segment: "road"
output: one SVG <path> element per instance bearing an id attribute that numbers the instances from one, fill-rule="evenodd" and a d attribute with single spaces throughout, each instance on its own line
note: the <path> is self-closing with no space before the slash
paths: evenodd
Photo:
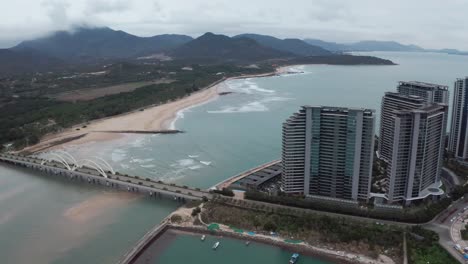
<path id="1" fill-rule="evenodd" d="M 454 241 L 453 228 L 455 224 L 460 222 L 459 218 L 464 215 L 468 215 L 468 210 L 464 211 L 464 207 L 468 206 L 468 197 L 463 198 L 454 203 L 442 213 L 440 214 L 429 223 L 422 226 L 433 231 L 439 234 L 439 244 L 443 247 L 453 256 L 461 263 L 465 263 L 465 261 L 459 252 L 454 249 L 453 246 L 458 243 L 462 243 L 458 240 Z M 452 221 L 453 217 L 458 216 L 460 214 L 456 220 Z"/>

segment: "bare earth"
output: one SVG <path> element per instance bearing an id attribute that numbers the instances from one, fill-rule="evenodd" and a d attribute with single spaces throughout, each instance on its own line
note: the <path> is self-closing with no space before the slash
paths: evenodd
<path id="1" fill-rule="evenodd" d="M 71 145 L 78 145 L 93 142 L 98 142 L 118 139 L 122 137 L 122 134 L 101 132 L 99 131 L 115 131 L 130 130 L 149 131 L 171 129 L 171 124 L 176 117 L 178 112 L 182 110 L 190 107 L 208 102 L 217 98 L 225 85 L 227 79 L 178 100 L 164 104 L 147 108 L 142 111 L 137 110 L 124 114 L 102 119 L 92 121 L 83 128 L 83 124 L 77 125 L 58 133 L 51 134 L 44 136 L 38 144 L 24 148 L 22 151 L 31 152 L 37 152 L 46 150 L 55 149 Z M 236 79 L 258 77 L 262 77 L 285 73 L 289 67 L 283 67 L 277 69 L 276 73 L 270 73 L 255 75 L 247 75 L 231 78 Z"/>
<path id="2" fill-rule="evenodd" d="M 125 92 L 130 92 L 147 85 L 156 84 L 168 83 L 173 82 L 173 80 L 161 79 L 160 80 L 141 82 L 127 83 L 105 87 L 93 88 L 82 89 L 65 92 L 52 96 L 54 98 L 61 101 L 86 101 L 109 95 L 122 93 Z"/>

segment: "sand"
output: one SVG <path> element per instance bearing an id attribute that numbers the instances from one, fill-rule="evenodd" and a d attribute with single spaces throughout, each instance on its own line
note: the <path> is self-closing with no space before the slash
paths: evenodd
<path id="1" fill-rule="evenodd" d="M 108 118 L 92 121 L 83 128 L 83 124 L 72 127 L 59 133 L 47 135 L 37 144 L 23 149 L 23 151 L 34 152 L 41 151 L 46 149 L 57 148 L 73 144 L 78 145 L 93 142 L 98 142 L 112 140 L 122 137 L 122 134 L 114 133 L 99 132 L 102 131 L 139 130 L 144 131 L 161 130 L 170 129 L 172 121 L 176 118 L 177 113 L 182 110 L 200 104 L 205 103 L 218 97 L 218 90 L 225 84 L 222 82 L 178 100 L 157 106 L 147 108 L 142 111 L 139 110 Z M 78 139 L 66 142 L 62 142 L 70 138 L 82 136 Z"/>
<path id="2" fill-rule="evenodd" d="M 77 125 L 58 133 L 49 134 L 43 137 L 38 144 L 24 148 L 22 151 L 33 153 L 52 149 L 56 149 L 72 145 L 79 145 L 94 142 L 99 142 L 113 140 L 121 138 L 124 134 L 101 132 L 104 131 L 112 131 L 133 130 L 148 131 L 174 129 L 173 124 L 178 112 L 188 108 L 206 103 L 219 97 L 219 94 L 225 86 L 227 80 L 258 77 L 266 77 L 279 74 L 285 74 L 292 66 L 278 68 L 275 72 L 255 75 L 246 75 L 224 79 L 215 83 L 210 86 L 190 95 L 172 102 L 160 105 L 147 107 L 142 112 L 140 109 L 124 114 L 102 119 L 90 121 L 84 129 L 84 124 Z"/>
<path id="3" fill-rule="evenodd" d="M 63 214 L 65 218 L 72 221 L 76 223 L 84 224 L 95 219 L 103 213 L 103 211 L 113 209 L 137 200 L 139 197 L 133 194 L 129 193 L 121 192 L 123 193 L 105 193 L 96 195 L 67 209 Z"/>

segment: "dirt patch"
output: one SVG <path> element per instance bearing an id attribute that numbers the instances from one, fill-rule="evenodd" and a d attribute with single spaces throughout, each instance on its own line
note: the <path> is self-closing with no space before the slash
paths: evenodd
<path id="1" fill-rule="evenodd" d="M 60 101 L 86 101 L 109 95 L 117 94 L 127 92 L 131 92 L 135 90 L 144 86 L 155 84 L 170 83 L 175 80 L 161 79 L 160 80 L 141 82 L 127 83 L 105 87 L 93 88 L 82 89 L 60 93 L 52 96 L 51 97 L 56 99 Z"/>

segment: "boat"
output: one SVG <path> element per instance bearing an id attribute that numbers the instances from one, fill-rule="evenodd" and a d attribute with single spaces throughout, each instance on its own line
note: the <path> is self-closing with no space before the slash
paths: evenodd
<path id="1" fill-rule="evenodd" d="M 247 246 L 251 245 L 250 244 L 250 241 L 246 241 L 245 244 Z"/>
<path id="2" fill-rule="evenodd" d="M 189 158 L 197 158 L 200 156 L 196 155 L 188 155 Z"/>
<path id="3" fill-rule="evenodd" d="M 205 165 L 209 166 L 212 162 L 208 161 L 201 161 L 199 162 Z"/>
<path id="4" fill-rule="evenodd" d="M 202 234 L 201 241 L 204 241 L 206 237 L 207 236 L 203 235 Z"/>
<path id="5" fill-rule="evenodd" d="M 219 247 L 220 243 L 218 240 L 213 246 L 212 249 L 215 250 Z"/>
<path id="6" fill-rule="evenodd" d="M 293 264 L 297 262 L 299 257 L 299 254 L 298 253 L 294 253 L 291 257 L 289 261 L 289 264 Z"/>

